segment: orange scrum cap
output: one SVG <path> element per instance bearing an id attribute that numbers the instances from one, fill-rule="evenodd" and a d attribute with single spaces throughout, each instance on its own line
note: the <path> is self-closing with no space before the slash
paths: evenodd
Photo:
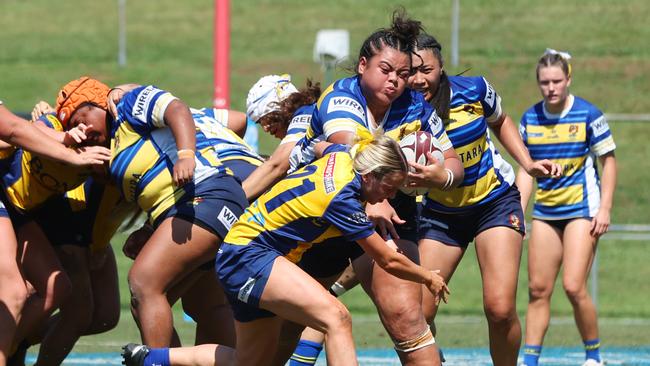
<path id="1" fill-rule="evenodd" d="M 58 93 L 56 104 L 56 109 L 57 115 L 66 131 L 69 126 L 69 120 L 73 113 L 84 103 L 91 103 L 103 109 L 108 109 L 107 98 L 110 89 L 107 85 L 97 80 L 83 75 L 81 78 L 68 82 Z"/>

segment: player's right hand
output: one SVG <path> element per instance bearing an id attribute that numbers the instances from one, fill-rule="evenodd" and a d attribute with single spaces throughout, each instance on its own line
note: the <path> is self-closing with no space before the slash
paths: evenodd
<path id="1" fill-rule="evenodd" d="M 74 146 L 80 144 L 87 139 L 87 135 L 85 133 L 87 126 L 81 122 L 80 124 L 69 130 L 65 132 L 65 135 L 63 140 L 63 144 L 67 146 Z"/>
<path id="2" fill-rule="evenodd" d="M 366 207 L 366 213 L 368 217 L 375 225 L 379 229 L 379 233 L 382 237 L 385 240 L 389 239 L 388 233 L 393 240 L 396 240 L 400 238 L 396 231 L 395 224 L 403 224 L 407 221 L 402 220 L 387 200 L 384 201 L 376 204 L 368 204 Z"/>
<path id="3" fill-rule="evenodd" d="M 145 244 L 150 238 L 154 231 L 153 227 L 145 223 L 142 227 L 136 230 L 129 235 L 124 244 L 122 250 L 125 256 L 135 261 L 135 259 Z"/>
<path id="4" fill-rule="evenodd" d="M 35 121 L 41 116 L 48 113 L 55 113 L 55 109 L 48 104 L 47 102 L 43 101 L 39 101 L 34 107 L 31 113 L 32 121 L 33 122 Z"/>

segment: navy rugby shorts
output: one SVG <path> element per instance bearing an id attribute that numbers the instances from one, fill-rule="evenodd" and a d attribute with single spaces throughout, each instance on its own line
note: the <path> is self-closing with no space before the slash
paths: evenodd
<path id="1" fill-rule="evenodd" d="M 520 201 L 520 194 L 517 188 L 512 186 L 501 195 L 492 201 L 476 207 L 466 212 L 449 214 L 423 208 L 420 220 L 419 238 L 435 240 L 448 245 L 466 248 L 469 244 L 481 232 L 494 227 L 507 227 L 525 235 L 525 225 L 524 216 Z"/>
<path id="2" fill-rule="evenodd" d="M 235 245 L 224 242 L 218 250 L 215 263 L 216 272 L 233 311 L 234 318 L 241 322 L 247 322 L 262 318 L 275 316 L 272 312 L 259 308 L 259 301 L 270 275 L 274 261 L 278 257 L 283 256 L 278 251 L 251 243 L 247 245 Z"/>
<path id="3" fill-rule="evenodd" d="M 249 204 L 241 187 L 234 177 L 227 175 L 221 175 L 208 178 L 196 184 L 189 184 L 184 187 L 186 193 L 171 207 L 154 221 L 154 229 L 167 218 L 176 217 L 189 221 L 210 231 L 223 239 Z"/>

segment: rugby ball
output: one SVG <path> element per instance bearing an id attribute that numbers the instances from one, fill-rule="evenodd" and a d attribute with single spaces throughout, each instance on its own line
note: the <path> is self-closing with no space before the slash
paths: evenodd
<path id="1" fill-rule="evenodd" d="M 423 165 L 428 165 L 427 152 L 431 152 L 434 158 L 443 164 L 444 158 L 440 143 L 436 137 L 425 131 L 417 131 L 406 136 L 400 140 L 399 144 L 406 158 L 407 162 L 414 162 Z M 428 187 L 409 187 L 405 186 L 401 189 L 404 194 L 415 196 L 427 193 L 429 189 Z M 410 172 L 414 172 L 413 167 Z M 408 185 L 408 179 L 406 183 Z"/>

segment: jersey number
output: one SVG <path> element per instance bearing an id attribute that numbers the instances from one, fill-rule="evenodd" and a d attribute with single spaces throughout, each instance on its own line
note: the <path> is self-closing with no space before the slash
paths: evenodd
<path id="1" fill-rule="evenodd" d="M 266 202 L 265 207 L 268 214 L 282 205 L 291 200 L 304 195 L 317 189 L 315 183 L 308 178 L 304 178 L 300 185 L 290 188 L 280 193 Z M 288 176 L 284 179 L 295 179 L 307 176 L 313 174 L 317 168 L 315 165 L 310 165 L 305 167 L 303 171 L 298 172 Z"/>

